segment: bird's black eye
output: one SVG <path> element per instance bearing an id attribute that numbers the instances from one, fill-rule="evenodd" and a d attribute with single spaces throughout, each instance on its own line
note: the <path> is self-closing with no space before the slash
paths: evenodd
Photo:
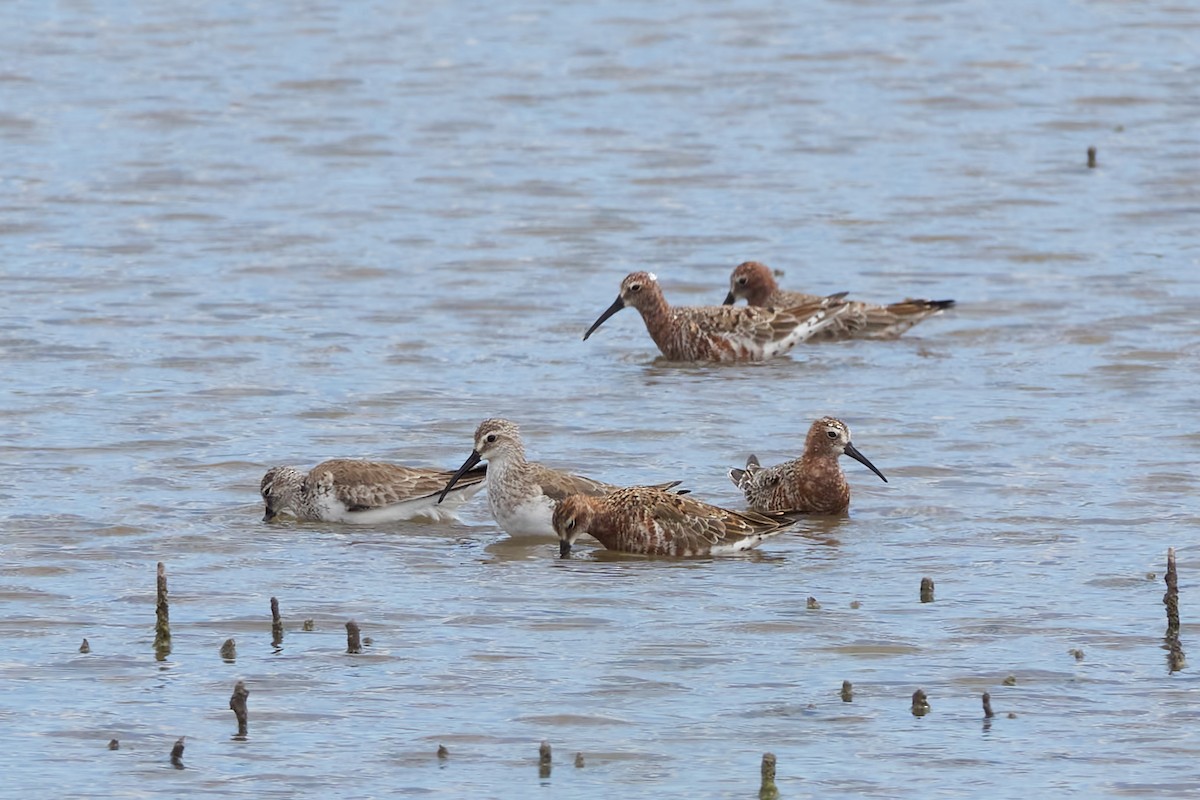
<path id="1" fill-rule="evenodd" d="M 738 285 L 745 286 L 747 283 L 748 279 L 746 276 L 742 276 L 737 279 Z"/>
<path id="2" fill-rule="evenodd" d="M 494 443 L 497 438 L 495 434 L 490 434 L 485 437 L 485 441 L 488 443 Z"/>
<path id="3" fill-rule="evenodd" d="M 576 525 L 576 521 L 573 517 L 566 522 L 565 528 L 566 531 L 573 531 Z"/>
<path id="4" fill-rule="evenodd" d="M 831 429 L 827 431 L 827 436 L 831 439 L 838 439 L 838 432 Z"/>
<path id="5" fill-rule="evenodd" d="M 631 292 L 637 292 L 641 290 L 642 286 L 640 283 L 634 283 L 629 286 Z"/>

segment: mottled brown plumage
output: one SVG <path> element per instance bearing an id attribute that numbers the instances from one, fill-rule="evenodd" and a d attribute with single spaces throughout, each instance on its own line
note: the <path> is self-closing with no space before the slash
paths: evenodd
<path id="1" fill-rule="evenodd" d="M 847 300 L 845 311 L 810 337 L 809 341 L 836 341 L 850 339 L 888 339 L 897 338 L 917 323 L 955 305 L 955 300 L 910 299 L 886 305 Z M 777 308 L 794 306 L 820 301 L 820 296 L 780 289 L 771 270 L 760 262 L 748 261 L 738 265 L 731 275 L 729 292 L 724 302 L 727 306 L 744 297 L 751 307 Z"/>
<path id="2" fill-rule="evenodd" d="M 266 505 L 264 520 L 268 521 L 280 514 L 290 514 L 301 520 L 343 522 L 365 524 L 428 517 L 436 520 L 450 518 L 457 507 L 482 488 L 486 470 L 481 467 L 459 479 L 460 490 L 453 503 L 438 505 L 438 495 L 452 475 L 451 471 L 409 467 L 395 464 L 349 459 L 333 459 L 321 463 L 307 472 L 290 466 L 274 467 L 265 474 L 260 485 L 260 492 Z"/>
<path id="3" fill-rule="evenodd" d="M 654 487 L 628 487 L 600 497 L 574 495 L 561 500 L 554 512 L 552 523 L 560 542 L 560 556 L 567 557 L 578 535 L 588 533 L 610 550 L 635 554 L 677 557 L 719 555 L 753 548 L 769 537 L 781 533 L 796 520 L 785 514 L 731 511 Z"/>
<path id="4" fill-rule="evenodd" d="M 645 272 L 633 272 L 624 279 L 617 299 L 584 334 L 585 341 L 607 319 L 627 305 L 639 311 L 650 335 L 666 358 L 673 361 L 759 361 L 784 353 L 829 325 L 845 310 L 845 302 L 836 297 L 818 298 L 785 308 L 763 308 L 720 306 L 669 306 L 654 274 Z"/>
<path id="5" fill-rule="evenodd" d="M 497 524 L 511 536 L 545 536 L 554 535 L 551 519 L 556 502 L 572 494 L 604 495 L 620 487 L 552 468 L 527 459 L 518 426 L 510 421 L 499 418 L 483 420 L 476 429 L 473 450 L 460 469 L 464 474 L 482 460 L 488 462 L 487 493 L 489 508 Z M 457 485 L 457 473 L 446 483 L 445 492 Z M 678 485 L 680 481 L 658 484 L 658 488 L 668 489 Z"/>
<path id="6" fill-rule="evenodd" d="M 750 508 L 761 512 L 776 511 L 831 514 L 846 512 L 850 501 L 850 489 L 838 460 L 843 453 L 863 463 L 887 483 L 886 477 L 851 443 L 849 427 L 835 417 L 824 417 L 814 422 L 808 431 L 804 452 L 800 458 L 767 468 L 761 467 L 756 457 L 751 454 L 744 469 L 731 469 L 729 475 L 734 484 L 743 491 Z"/>

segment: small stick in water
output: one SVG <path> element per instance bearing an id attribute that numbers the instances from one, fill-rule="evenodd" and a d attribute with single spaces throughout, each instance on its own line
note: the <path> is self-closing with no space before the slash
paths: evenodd
<path id="1" fill-rule="evenodd" d="M 1167 568 L 1164 578 L 1166 589 L 1163 601 L 1166 606 L 1166 610 L 1168 625 L 1166 633 L 1167 637 L 1178 637 L 1180 625 L 1178 602 L 1178 583 L 1175 551 L 1173 547 L 1168 549 L 1167 562 Z"/>
<path id="2" fill-rule="evenodd" d="M 928 701 L 926 693 L 921 689 L 917 689 L 913 694 L 912 699 L 912 713 L 914 716 L 921 717 L 927 714 L 931 711 L 931 706 Z"/>
<path id="3" fill-rule="evenodd" d="M 347 653 L 352 654 L 358 654 L 362 652 L 362 647 L 360 637 L 360 629 L 357 623 L 353 620 L 346 622 L 347 636 Z"/>
<path id="4" fill-rule="evenodd" d="M 852 702 L 853 698 L 853 686 L 851 682 L 847 680 L 844 680 L 842 685 L 840 694 L 843 702 Z"/>
<path id="5" fill-rule="evenodd" d="M 777 762 L 776 757 L 772 752 L 763 753 L 761 765 L 761 780 L 759 794 L 760 800 L 774 800 L 779 797 L 779 792 L 775 782 Z"/>
<path id="6" fill-rule="evenodd" d="M 809 610 L 817 610 L 821 608 L 820 604 L 815 597 L 811 596 L 807 598 L 806 607 Z"/>
<path id="7" fill-rule="evenodd" d="M 920 585 L 920 602 L 925 603 L 929 603 L 934 601 L 934 581 L 929 577 L 922 577 Z"/>
<path id="8" fill-rule="evenodd" d="M 1167 568 L 1164 578 L 1167 588 L 1163 601 L 1166 606 L 1167 624 L 1165 636 L 1165 647 L 1168 651 L 1168 664 L 1169 672 L 1173 673 L 1182 669 L 1186 663 L 1179 636 L 1180 630 L 1178 583 L 1175 548 L 1168 548 L 1167 561 Z"/>
<path id="9" fill-rule="evenodd" d="M 1017 682 L 1015 675 L 1010 674 L 1003 679 L 1002 683 L 1006 686 L 1015 686 Z"/>
<path id="10" fill-rule="evenodd" d="M 184 741 L 185 737 L 180 737 L 175 743 L 171 751 L 170 757 L 171 763 L 176 769 L 183 769 L 184 765 L 182 759 L 185 747 Z"/>
<path id="11" fill-rule="evenodd" d="M 1097 168 L 1097 148 L 1094 146 L 1089 146 L 1087 150 L 1087 164 L 1088 168 Z"/>
<path id="12" fill-rule="evenodd" d="M 246 688 L 244 681 L 240 680 L 235 684 L 234 690 L 229 702 L 229 707 L 235 714 L 238 725 L 238 732 L 235 738 L 242 740 L 246 739 L 248 727 L 248 717 L 247 700 L 249 692 Z"/>
<path id="13" fill-rule="evenodd" d="M 82 642 L 79 648 L 79 653 L 84 654 L 90 653 L 91 650 L 90 645 L 87 639 L 83 638 Z"/>
<path id="14" fill-rule="evenodd" d="M 437 751 L 437 758 L 442 759 L 447 759 L 449 756 L 449 751 L 443 744 L 439 744 Z"/>
<path id="15" fill-rule="evenodd" d="M 277 647 L 282 643 L 284 632 L 279 609 L 279 604 L 277 598 L 273 596 L 270 599 L 270 605 L 272 617 L 272 646 Z"/>
<path id="16" fill-rule="evenodd" d="M 155 636 L 154 647 L 159 658 L 164 658 L 170 653 L 171 645 L 171 635 L 169 625 L 169 612 L 167 582 L 165 572 L 165 566 L 163 562 L 157 562 L 157 591 Z"/>
<path id="17" fill-rule="evenodd" d="M 584 756 L 582 752 L 577 752 L 575 756 L 574 763 L 575 768 L 579 769 L 584 768 L 585 764 Z"/>
<path id="18" fill-rule="evenodd" d="M 120 748 L 119 740 L 113 737 L 108 743 L 107 747 L 110 751 L 119 750 Z"/>
<path id="19" fill-rule="evenodd" d="M 547 741 L 543 740 L 540 744 L 539 749 L 539 776 L 542 778 L 549 778 L 552 767 L 552 751 L 551 746 Z"/>
<path id="20" fill-rule="evenodd" d="M 236 641 L 232 638 L 228 638 L 222 645 L 219 652 L 222 659 L 228 662 L 234 662 L 236 659 Z"/>
<path id="21" fill-rule="evenodd" d="M 985 719 L 991 719 L 994 715 L 991 705 L 991 701 L 990 694 L 985 691 L 982 695 L 982 705 Z"/>
<path id="22" fill-rule="evenodd" d="M 1080 649 L 1072 649 L 1067 652 L 1074 657 L 1076 661 L 1082 661 L 1085 656 L 1084 652 Z"/>
<path id="23" fill-rule="evenodd" d="M 310 618 L 305 620 L 302 624 L 302 630 L 306 632 L 310 632 L 315 630 L 315 621 Z"/>

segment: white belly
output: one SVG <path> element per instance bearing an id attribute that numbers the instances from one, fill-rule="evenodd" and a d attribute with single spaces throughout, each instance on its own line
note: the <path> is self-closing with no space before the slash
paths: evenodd
<path id="1" fill-rule="evenodd" d="M 511 536 L 516 537 L 526 536 L 557 537 L 552 526 L 553 501 L 540 493 L 512 504 L 496 502 L 489 491 L 489 503 L 494 518 L 498 525 Z"/>

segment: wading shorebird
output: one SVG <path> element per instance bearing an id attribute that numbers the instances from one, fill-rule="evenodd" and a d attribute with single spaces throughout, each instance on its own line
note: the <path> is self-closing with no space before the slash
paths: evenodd
<path id="1" fill-rule="evenodd" d="M 560 543 L 560 558 L 567 558 L 578 536 L 587 532 L 609 550 L 634 554 L 680 557 L 722 555 L 754 548 L 767 538 L 781 533 L 796 521 L 794 516 L 781 513 L 735 512 L 653 487 L 629 487 L 598 497 L 575 495 L 561 501 L 553 514 L 553 526 Z"/>
<path id="2" fill-rule="evenodd" d="M 586 341 L 599 326 L 627 305 L 638 310 L 652 338 L 664 356 L 671 361 L 761 361 L 784 353 L 830 325 L 845 311 L 845 302 L 837 296 L 806 301 L 787 308 L 770 308 L 715 306 L 669 306 L 653 273 L 632 272 L 622 281 L 618 298 L 604 311 L 582 337 Z"/>
<path id="3" fill-rule="evenodd" d="M 503 419 L 486 419 L 475 430 L 473 451 L 460 468 L 446 483 L 443 495 L 449 493 L 463 475 L 467 475 L 481 461 L 487 461 L 487 497 L 490 510 L 497 524 L 511 536 L 553 536 L 552 515 L 557 502 L 570 495 L 602 496 L 616 490 L 617 486 L 554 469 L 527 459 L 517 424 Z M 677 486 L 681 481 L 674 481 L 654 487 L 664 490 Z"/>
<path id="4" fill-rule="evenodd" d="M 761 512 L 773 511 L 834 514 L 846 511 L 850 501 L 850 490 L 838 460 L 843 453 L 865 465 L 886 483 L 888 479 L 852 444 L 849 427 L 834 417 L 823 417 L 812 424 L 807 434 L 804 452 L 800 458 L 767 468 L 761 467 L 756 457 L 751 454 L 744 469 L 730 469 L 729 475 L 734 484 L 742 490 L 751 509 Z"/>
<path id="5" fill-rule="evenodd" d="M 900 302 L 884 305 L 855 301 L 846 301 L 847 308 L 831 323 L 809 337 L 809 341 L 822 342 L 855 339 L 892 339 L 898 337 L 919 322 L 955 305 L 955 300 L 906 299 Z M 760 262 L 748 261 L 737 265 L 730 278 L 730 289 L 723 303 L 730 305 L 740 298 L 745 298 L 749 306 L 778 308 L 796 306 L 821 300 L 821 296 L 807 294 L 780 289 L 771 270 Z"/>
<path id="6" fill-rule="evenodd" d="M 441 521 L 453 519 L 455 510 L 484 486 L 485 467 L 464 474 L 452 502 L 441 503 L 442 488 L 454 473 L 450 471 L 408 467 L 387 463 L 347 459 L 327 460 L 308 471 L 289 466 L 276 466 L 267 471 L 260 484 L 260 493 L 266 505 L 264 521 L 270 521 L 280 514 L 289 514 L 303 521 L 324 521 L 357 524 L 372 524 L 420 518 Z"/>

